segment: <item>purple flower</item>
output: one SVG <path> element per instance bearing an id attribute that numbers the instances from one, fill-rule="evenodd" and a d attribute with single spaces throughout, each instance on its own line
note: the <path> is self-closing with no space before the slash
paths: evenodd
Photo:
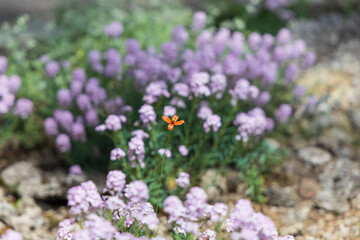
<path id="1" fill-rule="evenodd" d="M 199 12 L 195 12 L 193 16 L 191 28 L 193 32 L 198 32 L 202 30 L 205 26 L 206 25 L 207 17 L 206 13 L 201 11 L 197 11 Z"/>
<path id="2" fill-rule="evenodd" d="M 250 84 L 248 80 L 244 79 L 239 79 L 236 83 L 234 89 L 230 89 L 229 92 L 229 93 L 232 97 L 232 105 L 235 105 L 238 100 L 244 100 L 248 99 Z"/>
<path id="3" fill-rule="evenodd" d="M 247 113 L 241 113 L 237 114 L 236 118 L 234 121 L 234 125 L 238 126 L 238 135 L 236 135 L 235 139 L 239 141 L 240 140 L 244 142 L 247 142 L 251 136 L 258 136 L 264 133 L 267 129 L 267 119 L 263 110 L 259 108 L 254 108 L 246 114 Z"/>
<path id="4" fill-rule="evenodd" d="M 135 160 L 138 160 L 140 167 L 143 168 L 145 167 L 145 163 L 143 161 L 145 157 L 145 146 L 142 138 L 136 136 L 132 138 L 128 144 L 129 147 L 128 152 L 129 160 L 131 161 L 131 165 L 134 169 L 135 168 L 137 164 L 136 164 Z"/>
<path id="5" fill-rule="evenodd" d="M 205 120 L 210 116 L 214 113 L 213 112 L 209 106 L 205 103 L 203 103 L 202 105 L 201 103 L 197 116 L 202 119 Z"/>
<path id="6" fill-rule="evenodd" d="M 151 122 L 152 123 L 155 123 L 156 118 L 156 114 L 154 110 L 153 106 L 146 104 L 144 104 L 139 110 L 140 118 L 141 122 L 146 126 L 149 126 Z"/>
<path id="7" fill-rule="evenodd" d="M 69 136 L 63 133 L 60 133 L 56 138 L 55 144 L 58 151 L 62 153 L 65 153 L 70 152 L 71 148 L 71 144 Z"/>
<path id="8" fill-rule="evenodd" d="M 172 154 L 170 150 L 168 149 L 164 149 L 162 148 L 158 150 L 158 154 L 162 156 L 165 155 L 167 159 L 168 158 L 171 158 Z"/>
<path id="9" fill-rule="evenodd" d="M 123 26 L 120 22 L 116 21 L 115 21 L 108 25 L 106 25 L 103 29 L 103 33 L 104 31 L 105 35 L 109 36 L 113 38 L 119 38 L 121 34 L 123 31 Z"/>
<path id="10" fill-rule="evenodd" d="M 289 43 L 291 40 L 291 33 L 288 29 L 284 28 L 280 30 L 277 35 L 276 38 L 278 42 L 278 43 L 283 44 Z"/>
<path id="11" fill-rule="evenodd" d="M 122 123 L 126 122 L 126 117 L 124 116 L 110 115 L 106 118 L 105 123 L 106 129 L 116 131 L 121 129 L 122 127 Z"/>
<path id="12" fill-rule="evenodd" d="M 21 234 L 20 233 L 10 229 L 7 229 L 5 233 L 1 235 L 1 240 L 23 240 L 23 238 Z"/>
<path id="13" fill-rule="evenodd" d="M 176 108 L 175 108 L 171 106 L 165 106 L 164 109 L 163 115 L 168 116 L 172 116 L 176 114 Z"/>
<path id="14" fill-rule="evenodd" d="M 201 232 L 200 238 L 203 240 L 216 240 L 216 232 L 213 231 L 209 229 L 207 229 L 207 230 L 202 233 Z"/>
<path id="15" fill-rule="evenodd" d="M 66 110 L 60 110 L 58 109 L 54 111 L 54 117 L 55 119 L 63 129 L 70 133 L 72 129 L 72 126 L 74 118 L 71 112 L 70 112 Z"/>
<path id="16" fill-rule="evenodd" d="M 256 50 L 261 46 L 262 42 L 262 38 L 260 34 L 256 32 L 254 32 L 249 35 L 248 40 L 249 46 L 251 50 Z"/>
<path id="17" fill-rule="evenodd" d="M 80 165 L 77 164 L 72 166 L 69 168 L 69 173 L 73 175 L 83 175 L 83 173 L 82 169 Z"/>
<path id="18" fill-rule="evenodd" d="M 57 62 L 53 60 L 53 61 L 48 62 L 45 67 L 47 74 L 50 78 L 54 78 L 58 74 L 60 70 L 60 66 Z"/>
<path id="19" fill-rule="evenodd" d="M 306 89 L 302 86 L 298 85 L 294 88 L 293 93 L 293 95 L 294 99 L 299 100 L 305 95 L 306 91 Z"/>
<path id="20" fill-rule="evenodd" d="M 65 108 L 70 106 L 72 101 L 72 95 L 70 91 L 70 90 L 63 88 L 58 90 L 57 97 L 58 103 L 60 107 L 65 107 Z"/>
<path id="21" fill-rule="evenodd" d="M 222 125 L 221 121 L 221 117 L 215 114 L 210 115 L 212 116 L 207 117 L 203 125 L 204 129 L 206 133 L 210 132 L 211 128 L 214 132 L 217 132 L 221 126 Z"/>
<path id="22" fill-rule="evenodd" d="M 95 131 L 99 132 L 103 132 L 106 131 L 107 128 L 105 124 L 102 124 L 100 125 L 96 127 L 95 126 Z"/>
<path id="23" fill-rule="evenodd" d="M 14 114 L 19 116 L 23 119 L 25 119 L 32 113 L 33 105 L 32 101 L 28 99 L 24 98 L 22 98 L 17 100 L 14 111 Z"/>
<path id="24" fill-rule="evenodd" d="M 285 82 L 287 83 L 291 83 L 297 78 L 299 70 L 299 68 L 296 63 L 293 63 L 289 64 L 285 71 Z"/>
<path id="25" fill-rule="evenodd" d="M 177 183 L 179 187 L 183 188 L 183 189 L 190 185 L 190 175 L 188 173 L 184 172 L 180 172 L 178 178 L 176 179 L 176 183 Z"/>
<path id="26" fill-rule="evenodd" d="M 135 131 L 131 132 L 131 135 L 141 139 L 145 138 L 149 138 L 149 134 L 148 134 L 142 130 L 140 129 L 136 129 L 138 130 L 133 130 Z"/>
<path id="27" fill-rule="evenodd" d="M 126 153 L 120 148 L 116 148 L 112 150 L 110 156 L 110 160 L 114 161 L 125 157 L 126 155 Z"/>
<path id="28" fill-rule="evenodd" d="M 136 180 L 127 185 L 126 186 L 125 191 L 125 195 L 127 199 L 129 199 L 130 202 L 135 203 L 139 203 L 145 201 L 147 201 L 149 198 L 149 191 L 147 186 L 144 182 Z"/>
<path id="29" fill-rule="evenodd" d="M 95 214 L 91 214 L 90 216 L 89 214 L 83 224 L 84 229 L 88 230 L 90 237 L 90 239 L 99 239 L 110 240 L 114 239 L 114 236 L 117 232 L 116 228 L 112 225 L 112 223 L 104 218 L 99 216 Z"/>
<path id="30" fill-rule="evenodd" d="M 12 75 L 8 80 L 8 89 L 12 94 L 16 94 L 21 86 L 22 82 L 20 77 L 17 75 Z"/>
<path id="31" fill-rule="evenodd" d="M 180 44 L 181 44 L 187 41 L 189 36 L 188 32 L 186 30 L 183 26 L 175 26 L 172 33 L 172 39 L 175 43 Z"/>
<path id="32" fill-rule="evenodd" d="M 0 88 L 0 114 L 4 114 L 8 113 L 10 109 L 13 105 L 15 101 L 15 96 L 9 92 L 7 87 L 2 87 L 4 88 Z"/>
<path id="33" fill-rule="evenodd" d="M 104 192 L 108 192 L 113 195 L 115 195 L 122 196 L 122 192 L 124 189 L 126 182 L 126 178 L 125 174 L 121 171 L 117 170 L 109 171 L 109 172 L 107 176 L 106 183 L 105 187 Z"/>
<path id="34" fill-rule="evenodd" d="M 86 133 L 85 128 L 82 122 L 78 121 L 72 125 L 72 128 L 71 135 L 73 139 L 78 141 L 85 142 L 86 140 Z"/>
<path id="35" fill-rule="evenodd" d="M 72 96 L 75 97 L 79 95 L 82 91 L 84 83 L 80 81 L 74 80 L 70 83 L 70 88 Z"/>
<path id="36" fill-rule="evenodd" d="M 190 92 L 189 86 L 185 83 L 178 83 L 174 84 L 174 85 L 172 89 L 177 95 L 184 97 L 188 97 Z"/>
<path id="37" fill-rule="evenodd" d="M 290 105 L 288 104 L 281 104 L 279 107 L 278 111 L 276 113 L 275 118 L 278 122 L 283 124 L 287 122 L 291 116 L 292 112 L 292 109 Z"/>
<path id="38" fill-rule="evenodd" d="M 212 222 L 222 222 L 226 216 L 228 207 L 225 204 L 221 203 L 217 203 L 212 206 L 211 205 L 210 212 L 210 218 Z"/>
<path id="39" fill-rule="evenodd" d="M 213 95 L 214 93 L 217 99 L 223 98 L 222 97 L 224 92 L 225 92 L 227 85 L 227 80 L 225 76 L 226 75 L 220 74 L 216 74 L 211 77 L 210 88 Z"/>
<path id="40" fill-rule="evenodd" d="M 82 83 L 85 83 L 86 79 L 86 73 L 84 69 L 82 68 L 78 68 L 74 70 L 72 76 L 73 81 L 78 81 Z"/>
<path id="41" fill-rule="evenodd" d="M 87 126 L 92 127 L 96 126 L 99 123 L 97 111 L 95 109 L 91 109 L 87 111 L 86 110 L 85 117 L 85 121 L 87 125 Z"/>
<path id="42" fill-rule="evenodd" d="M 271 100 L 271 96 L 269 92 L 261 92 L 256 101 L 257 105 L 261 107 L 263 107 Z"/>
<path id="43" fill-rule="evenodd" d="M 309 68 L 313 66 L 315 64 L 316 60 L 316 55 L 312 52 L 308 52 L 310 53 L 307 53 L 303 56 L 301 64 L 302 68 Z"/>
<path id="44" fill-rule="evenodd" d="M 317 97 L 312 96 L 308 96 L 306 100 L 306 108 L 307 112 L 312 113 L 315 111 L 316 106 L 318 102 L 316 98 Z"/>
<path id="45" fill-rule="evenodd" d="M 168 98 L 169 96 L 170 98 L 170 93 L 168 92 L 166 83 L 163 81 L 154 81 L 156 82 L 152 82 L 146 87 L 145 91 L 145 95 L 143 98 L 143 99 L 146 103 L 151 104 L 157 102 L 158 99 L 163 96 Z"/>
<path id="46" fill-rule="evenodd" d="M 85 111 L 91 109 L 92 107 L 90 99 L 88 95 L 85 94 L 81 94 L 77 96 L 76 101 L 77 105 L 81 111 Z"/>
<path id="47" fill-rule="evenodd" d="M 105 56 L 104 56 L 107 62 L 105 66 L 105 71 L 104 73 L 106 77 L 113 77 L 117 74 L 121 72 L 122 66 L 121 56 L 117 50 L 113 48 L 110 48 L 105 52 Z"/>
<path id="48" fill-rule="evenodd" d="M 48 117 L 50 118 L 46 118 L 44 122 L 44 127 L 46 135 L 51 136 L 57 135 L 58 133 L 57 124 L 54 118 Z"/>
<path id="49" fill-rule="evenodd" d="M 180 145 L 178 149 L 179 153 L 183 156 L 187 156 L 189 152 L 189 151 L 185 145 Z"/>
<path id="50" fill-rule="evenodd" d="M 5 73 L 7 69 L 8 65 L 8 61 L 6 57 L 4 56 L 0 56 L 0 73 Z"/>

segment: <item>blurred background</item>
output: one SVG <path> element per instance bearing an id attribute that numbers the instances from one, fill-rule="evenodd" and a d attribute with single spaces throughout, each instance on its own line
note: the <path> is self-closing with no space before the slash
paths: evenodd
<path id="1" fill-rule="evenodd" d="M 0 0 L 0 54 L 7 58 L 7 75 L 20 75 L 23 82 L 18 95 L 32 100 L 32 113 L 25 119 L 14 110 L 17 117 L 0 113 L 0 234 L 5 233 L 7 229 L 14 229 L 22 234 L 25 239 L 55 239 L 58 223 L 69 216 L 67 205 L 67 192 L 69 188 L 89 179 L 95 182 L 99 190 L 104 188 L 107 170 L 123 168 L 117 163 L 109 162 L 109 153 L 116 144 L 111 141 L 118 136 L 97 137 L 93 127 L 105 121 L 108 112 L 98 112 L 100 120 L 88 130 L 86 144 L 72 135 L 70 151 L 62 151 L 55 136 L 49 135 L 45 120 L 54 116 L 60 102 L 58 92 L 69 87 L 77 69 L 84 68 L 88 77 L 93 73 L 110 96 L 117 96 L 114 89 L 121 91 L 121 115 L 129 105 L 136 113 L 150 92 L 157 90 L 159 85 L 147 91 L 145 85 L 136 88 L 144 90 L 130 95 L 130 86 L 117 84 L 125 78 L 140 80 L 131 67 L 125 68 L 112 76 L 106 76 L 91 65 L 89 54 L 94 49 L 104 52 L 113 47 L 123 54 L 129 54 L 125 39 L 136 39 L 152 62 L 156 52 L 165 52 L 163 43 L 174 40 L 174 28 L 181 25 L 189 31 L 189 40 L 184 46 L 196 50 L 205 38 L 193 30 L 193 17 L 196 12 L 206 13 L 205 29 L 214 34 L 226 29 L 231 33 L 240 33 L 249 44 L 244 47 L 251 52 L 251 37 L 273 36 L 276 42 L 301 39 L 289 49 L 290 53 L 304 51 L 293 72 L 288 64 L 279 63 L 278 79 L 292 78 L 289 85 L 275 84 L 271 91 L 257 83 L 258 91 L 270 93 L 273 101 L 263 108 L 267 117 L 274 119 L 271 132 L 255 137 L 238 155 L 239 159 L 230 159 L 225 165 L 220 162 L 229 156 L 237 126 L 219 133 L 213 129 L 210 135 L 204 133 L 202 122 L 192 130 L 204 134 L 189 141 L 189 153 L 195 158 L 213 159 L 213 163 L 195 170 L 180 157 L 167 169 L 166 188 L 162 193 L 162 201 L 166 194 L 175 193 L 175 178 L 180 170 L 190 170 L 192 185 L 200 185 L 207 193 L 209 202 L 221 201 L 233 206 L 237 198 L 251 199 L 256 210 L 261 211 L 275 222 L 281 235 L 294 235 L 297 240 L 328 239 L 360 239 L 360 18 L 360 0 L 123 0 Z M 210 107 L 219 111 L 225 126 L 224 116 L 231 116 L 230 97 L 218 99 L 212 96 Z M 149 145 L 151 158 L 158 159 L 156 143 L 165 144 L 166 136 L 161 132 Z M 113 37 L 103 28 L 114 22 L 122 22 L 121 37 Z M 279 120 L 278 112 L 282 103 L 291 106 L 289 117 L 284 121 Z M 237 110 L 244 112 L 261 105 L 258 98 L 249 104 L 239 105 Z M 158 185 L 151 185 L 155 180 L 142 169 L 141 178 L 153 191 Z M 160 232 L 166 234 L 170 228 L 162 211 Z M 197 109 L 207 104 L 185 97 L 185 102 Z M 143 118 L 127 113 L 127 118 L 139 126 Z M 174 145 L 187 140 L 187 134 L 177 133 Z M 153 104 L 159 120 L 165 103 Z M 187 123 L 191 114 L 189 106 L 182 114 Z M 293 90 L 302 85 L 305 90 L 296 97 Z M 223 135 L 231 137 L 218 144 L 216 139 Z M 58 68 L 46 65 L 56 59 Z M 78 109 L 70 109 L 74 115 L 83 113 Z M 204 149 L 215 148 L 210 157 Z M 139 176 L 129 170 L 132 180 Z M 223 101 L 229 104 L 229 109 L 219 104 Z M 150 196 L 150 203 L 155 204 L 154 196 Z M 308 64 L 304 64 L 304 56 L 308 56 Z M 130 130 L 123 137 L 130 139 Z M 205 154 L 198 157 L 200 148 Z M 205 143 L 199 143 L 198 139 L 206 139 Z M 145 162 L 155 169 L 157 165 Z M 263 65 L 255 63 L 255 69 Z M 157 60 L 151 68 L 156 68 Z M 154 132 L 144 127 L 144 131 Z"/>

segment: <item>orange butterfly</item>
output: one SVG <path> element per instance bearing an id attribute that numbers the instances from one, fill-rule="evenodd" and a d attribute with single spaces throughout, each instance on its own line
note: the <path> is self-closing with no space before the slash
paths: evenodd
<path id="1" fill-rule="evenodd" d="M 184 120 L 182 120 L 178 121 L 179 117 L 180 116 L 174 115 L 171 120 L 170 118 L 166 116 L 162 116 L 162 119 L 169 124 L 168 126 L 168 130 L 171 131 L 174 127 L 174 125 L 182 125 L 184 122 Z"/>

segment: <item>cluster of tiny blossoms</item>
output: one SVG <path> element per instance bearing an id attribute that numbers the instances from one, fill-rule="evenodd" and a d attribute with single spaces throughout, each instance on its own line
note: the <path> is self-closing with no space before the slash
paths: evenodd
<path id="1" fill-rule="evenodd" d="M 72 187 L 68 192 L 68 205 L 70 208 L 70 213 L 75 216 L 71 219 L 66 219 L 60 222 L 57 234 L 57 240 L 87 240 L 104 239 L 108 240 L 117 239 L 134 239 L 145 240 L 150 238 L 142 236 L 150 233 L 154 236 L 154 232 L 157 228 L 159 221 L 153 209 L 152 205 L 148 202 L 149 196 L 149 191 L 147 185 L 141 181 L 134 181 L 126 185 L 126 178 L 124 173 L 117 170 L 109 172 L 107 178 L 103 194 L 99 193 L 95 185 L 92 181 L 85 182 L 78 186 Z M 136 232 L 141 237 L 136 237 L 128 232 Z M 154 239 L 160 240 L 164 238 L 157 237 L 150 239 Z"/>
<path id="2" fill-rule="evenodd" d="M 256 213 L 248 200 L 242 199 L 238 201 L 230 213 L 229 217 L 226 219 L 228 208 L 224 203 L 216 203 L 213 205 L 207 204 L 207 195 L 203 189 L 199 187 L 192 187 L 186 197 L 184 203 L 176 196 L 170 196 L 164 200 L 164 212 L 169 215 L 168 220 L 173 226 L 173 230 L 176 234 L 185 236 L 190 235 L 195 239 L 210 240 L 216 240 L 216 232 L 207 227 L 217 225 L 219 228 L 225 221 L 226 229 L 231 235 L 231 239 L 238 240 L 295 240 L 292 236 L 279 237 L 275 224 L 267 217 L 260 212 Z M 185 173 L 181 173 L 179 178 L 188 177 Z M 177 180 L 178 184 L 181 182 Z"/>
<path id="3" fill-rule="evenodd" d="M 0 115 L 9 113 L 13 108 L 13 113 L 23 119 L 26 119 L 32 113 L 33 109 L 33 105 L 32 101 L 26 98 L 21 98 L 16 100 L 16 96 L 21 86 L 22 82 L 20 77 L 16 75 L 9 76 L 5 75 L 7 69 L 8 61 L 6 57 L 0 55 Z"/>
<path id="4" fill-rule="evenodd" d="M 94 78 L 87 79 L 87 77 L 84 69 L 78 68 L 73 71 L 71 84 L 69 88 L 62 88 L 57 91 L 57 99 L 59 108 L 54 111 L 53 117 L 48 117 L 44 122 L 44 128 L 47 136 L 57 136 L 55 141 L 58 152 L 64 152 L 62 153 L 71 151 L 71 138 L 75 141 L 86 142 L 87 140 L 86 127 L 93 128 L 99 124 L 99 118 L 98 113 L 99 109 L 105 110 L 108 112 L 114 112 L 115 114 L 119 114 L 130 109 L 123 105 L 123 100 L 119 97 L 113 98 L 108 98 L 105 89 L 101 87 L 98 79 Z M 107 120 L 107 126 L 116 130 L 121 129 L 121 122 L 127 121 L 125 119 L 114 115 L 110 115 Z M 73 113 L 75 109 L 80 113 L 78 116 L 74 116 Z"/>

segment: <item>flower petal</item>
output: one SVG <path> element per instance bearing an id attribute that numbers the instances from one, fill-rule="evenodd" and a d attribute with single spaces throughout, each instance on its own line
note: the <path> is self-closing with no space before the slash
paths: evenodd
<path id="1" fill-rule="evenodd" d="M 172 124 L 172 122 L 169 117 L 165 116 L 162 116 L 162 119 L 166 122 L 170 124 L 171 122 Z"/>
<path id="2" fill-rule="evenodd" d="M 174 125 L 182 125 L 184 122 L 184 120 L 182 120 L 175 122 Z"/>
<path id="3" fill-rule="evenodd" d="M 171 131 L 174 127 L 174 125 L 173 124 L 169 124 L 168 126 L 168 130 Z"/>
<path id="4" fill-rule="evenodd" d="M 175 115 L 172 117 L 172 121 L 175 122 L 179 119 L 179 116 Z"/>

